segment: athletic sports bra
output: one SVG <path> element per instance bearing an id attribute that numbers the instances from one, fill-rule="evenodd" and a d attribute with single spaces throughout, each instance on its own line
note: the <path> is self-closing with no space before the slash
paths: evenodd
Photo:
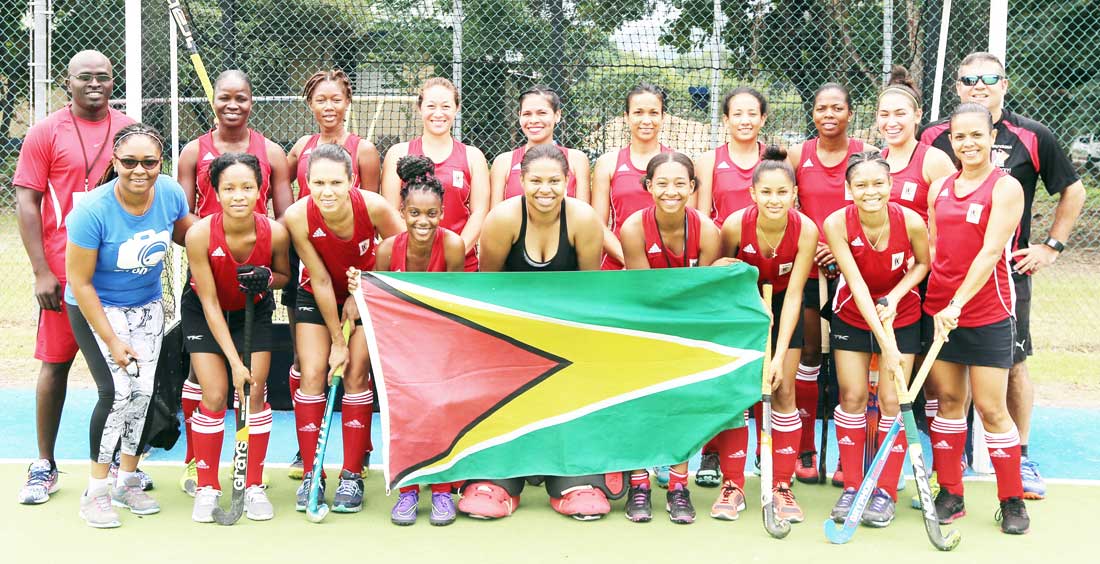
<path id="1" fill-rule="evenodd" d="M 562 202 L 559 224 L 559 237 L 557 253 L 549 261 L 541 263 L 535 261 L 530 258 L 526 251 L 527 209 L 525 196 L 521 196 L 522 200 L 521 205 L 522 214 L 521 227 L 518 238 L 512 245 L 504 265 L 504 270 L 510 272 L 557 271 L 575 271 L 579 269 L 579 263 L 575 248 L 569 241 L 566 210 L 566 201 Z"/>

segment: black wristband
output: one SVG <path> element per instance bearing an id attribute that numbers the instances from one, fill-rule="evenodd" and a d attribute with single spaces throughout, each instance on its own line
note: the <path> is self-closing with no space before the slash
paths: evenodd
<path id="1" fill-rule="evenodd" d="M 1064 250 L 1065 246 L 1063 243 L 1052 237 L 1048 237 L 1043 243 L 1045 245 L 1060 253 Z"/>

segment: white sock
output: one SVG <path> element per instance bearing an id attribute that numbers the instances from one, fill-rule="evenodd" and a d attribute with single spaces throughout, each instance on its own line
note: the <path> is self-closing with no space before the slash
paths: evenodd
<path id="1" fill-rule="evenodd" d="M 136 476 L 136 472 L 129 472 L 120 470 L 117 472 L 116 487 L 121 486 L 126 483 L 127 479 L 132 476 Z"/>
<path id="2" fill-rule="evenodd" d="M 109 478 L 105 477 L 103 478 L 99 478 L 89 477 L 88 488 L 88 493 L 94 492 L 98 492 L 103 491 L 107 489 L 109 484 Z"/>

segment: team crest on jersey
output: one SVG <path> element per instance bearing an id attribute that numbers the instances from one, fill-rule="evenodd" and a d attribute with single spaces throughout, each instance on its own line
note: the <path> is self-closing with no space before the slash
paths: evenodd
<path id="1" fill-rule="evenodd" d="M 213 160 L 216 158 L 211 152 L 207 152 L 203 157 L 202 160 L 204 161 L 208 161 Z"/>
<path id="2" fill-rule="evenodd" d="M 901 267 L 905 260 L 905 252 L 899 252 L 891 254 L 891 270 L 896 270 Z"/>
<path id="3" fill-rule="evenodd" d="M 1009 152 L 999 147 L 995 147 L 991 152 L 990 157 L 992 163 L 997 167 L 1002 169 L 1006 169 L 1007 161 L 1009 157 Z"/>
<path id="4" fill-rule="evenodd" d="M 660 247 L 657 243 L 653 243 L 651 247 L 648 249 L 647 253 L 650 254 L 657 254 L 661 253 L 661 249 Z"/>
<path id="5" fill-rule="evenodd" d="M 222 257 L 226 256 L 226 254 L 220 246 L 219 246 L 211 253 L 211 257 Z"/>
<path id="6" fill-rule="evenodd" d="M 858 237 L 852 241 L 851 244 L 852 247 L 860 247 L 864 246 L 864 243 L 863 243 L 861 238 Z"/>
<path id="7" fill-rule="evenodd" d="M 917 185 L 915 182 L 907 181 L 903 184 L 902 190 L 900 195 L 901 199 L 909 201 L 914 201 L 916 195 L 917 189 Z"/>
<path id="8" fill-rule="evenodd" d="M 973 224 L 979 224 L 981 219 L 982 214 L 984 207 L 982 204 L 975 203 L 971 203 L 966 214 L 966 221 Z"/>
<path id="9" fill-rule="evenodd" d="M 325 233 L 322 228 L 319 227 L 313 232 L 312 237 L 315 238 L 325 237 Z"/>
<path id="10" fill-rule="evenodd" d="M 462 189 L 464 185 L 464 175 L 463 171 L 459 170 L 453 170 L 452 173 L 452 185 L 457 189 Z"/>
<path id="11" fill-rule="evenodd" d="M 359 249 L 360 256 L 365 255 L 368 251 L 370 247 L 371 239 L 365 239 L 367 240 L 360 241 L 358 245 Z"/>
<path id="12" fill-rule="evenodd" d="M 753 244 L 749 244 L 744 247 L 744 252 L 748 254 L 756 254 L 757 252 L 753 246 L 751 245 Z"/>
<path id="13" fill-rule="evenodd" d="M 785 275 L 791 272 L 793 268 L 793 262 L 788 262 L 786 263 L 780 263 L 778 270 L 778 275 L 781 276 Z"/>
<path id="14" fill-rule="evenodd" d="M 729 164 L 724 161 L 718 164 L 716 168 L 719 169 L 728 169 L 730 168 Z"/>

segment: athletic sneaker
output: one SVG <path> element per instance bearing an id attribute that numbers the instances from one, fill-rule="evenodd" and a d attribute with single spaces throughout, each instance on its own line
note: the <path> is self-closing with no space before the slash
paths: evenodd
<path id="1" fill-rule="evenodd" d="M 843 523 L 851 509 L 854 502 L 857 492 L 855 488 L 845 488 L 838 500 L 831 511 L 830 518 L 837 523 Z"/>
<path id="2" fill-rule="evenodd" d="M 627 500 L 625 507 L 625 515 L 627 519 L 633 522 L 648 522 L 652 519 L 651 496 L 650 488 L 640 484 L 640 486 L 631 486 L 628 491 Z"/>
<path id="3" fill-rule="evenodd" d="M 197 489 L 195 494 L 192 515 L 192 520 L 199 523 L 214 523 L 213 512 L 217 505 L 222 492 L 210 486 L 206 486 Z"/>
<path id="4" fill-rule="evenodd" d="M 361 511 L 363 504 L 363 496 L 364 492 L 363 481 L 360 474 L 353 473 L 346 470 L 342 470 L 339 479 L 339 484 L 334 494 L 333 507 L 333 511 L 339 513 L 356 513 Z"/>
<path id="5" fill-rule="evenodd" d="M 935 498 L 935 507 L 938 520 L 940 524 L 947 524 L 966 515 L 964 500 L 962 496 L 956 495 L 951 493 L 945 489 L 941 489 Z"/>
<path id="6" fill-rule="evenodd" d="M 928 478 L 931 496 L 933 500 L 936 498 L 939 493 L 940 489 L 938 482 L 938 477 L 936 472 L 933 472 Z M 914 509 L 921 510 L 919 490 L 918 493 L 911 498 L 911 507 Z"/>
<path id="7" fill-rule="evenodd" d="M 303 463 L 300 452 L 295 453 L 294 457 L 291 462 L 288 469 L 288 478 L 296 480 L 301 480 L 304 474 Z"/>
<path id="8" fill-rule="evenodd" d="M 157 502 L 143 490 L 140 478 L 135 474 L 127 478 L 124 483 L 111 488 L 111 501 L 113 506 L 129 509 L 134 515 L 149 515 L 159 513 L 160 508 Z"/>
<path id="9" fill-rule="evenodd" d="M 560 514 L 582 521 L 598 520 L 611 511 L 610 503 L 603 491 L 590 485 L 572 487 L 564 490 L 560 498 L 551 497 L 550 502 L 551 507 Z"/>
<path id="10" fill-rule="evenodd" d="M 1020 498 L 1016 497 L 1012 497 L 1000 502 L 1000 508 L 995 515 L 995 519 L 1000 522 L 1000 526 L 1003 533 L 1010 534 L 1024 534 L 1029 531 L 1030 521 L 1024 501 Z"/>
<path id="11" fill-rule="evenodd" d="M 182 491 L 193 497 L 195 496 L 197 487 L 197 464 L 196 459 L 193 458 L 186 464 L 185 471 L 181 477 L 179 483 Z"/>
<path id="12" fill-rule="evenodd" d="M 819 480 L 819 475 L 817 467 L 817 457 L 815 452 L 804 452 L 799 455 L 796 465 L 795 478 L 800 482 L 810 484 L 817 484 Z"/>
<path id="13" fill-rule="evenodd" d="M 666 511 L 668 511 L 670 519 L 673 523 L 682 524 L 689 524 L 693 523 L 696 516 L 696 512 L 692 504 L 690 497 L 690 493 L 688 489 L 680 485 L 670 488 L 666 494 Z"/>
<path id="14" fill-rule="evenodd" d="M 877 488 L 868 502 L 862 517 L 862 523 L 865 525 L 879 528 L 888 526 L 894 518 L 895 514 L 895 504 L 893 500 L 887 492 L 881 488 Z"/>
<path id="15" fill-rule="evenodd" d="M 121 526 L 119 515 L 112 506 L 111 496 L 107 488 L 102 488 L 95 491 L 86 491 L 81 495 L 79 515 L 85 520 L 86 524 L 94 528 L 115 528 Z"/>
<path id="16" fill-rule="evenodd" d="M 274 511 L 273 506 L 266 495 L 265 487 L 262 485 L 254 485 L 248 487 L 245 492 L 245 499 L 244 504 L 246 517 L 251 520 L 256 521 L 262 521 L 271 520 L 274 516 Z"/>
<path id="17" fill-rule="evenodd" d="M 31 463 L 28 468 L 26 482 L 20 490 L 18 498 L 20 504 L 42 504 L 49 500 L 49 495 L 59 490 L 59 478 L 57 468 L 48 459 L 40 459 Z"/>
<path id="18" fill-rule="evenodd" d="M 413 525 L 417 521 L 418 501 L 418 491 L 401 492 L 391 512 L 391 522 L 396 525 L 404 526 Z"/>
<path id="19" fill-rule="evenodd" d="M 1045 498 L 1046 489 L 1045 482 L 1039 472 L 1038 465 L 1039 464 L 1025 457 L 1021 459 L 1021 476 L 1023 484 L 1024 499 L 1035 500 L 1041 500 Z"/>
<path id="20" fill-rule="evenodd" d="M 151 477 L 139 468 L 134 471 L 139 480 L 142 491 L 150 491 L 155 488 Z M 121 451 L 116 450 L 113 460 L 109 468 L 109 482 L 114 483 L 117 479 L 117 475 L 121 461 Z"/>
<path id="21" fill-rule="evenodd" d="M 452 497 L 450 493 L 442 492 L 432 492 L 432 510 L 430 516 L 430 524 L 436 526 L 445 526 L 453 523 L 456 519 L 456 508 Z"/>
<path id="22" fill-rule="evenodd" d="M 301 512 L 306 511 L 309 502 L 310 490 L 312 486 L 312 472 L 308 472 L 303 475 L 302 482 L 296 492 L 296 511 Z M 318 496 L 318 503 L 323 502 L 325 495 L 326 481 L 323 475 L 320 479 L 320 490 Z"/>
<path id="23" fill-rule="evenodd" d="M 657 486 L 663 488 L 667 488 L 670 477 L 670 467 L 666 465 L 656 467 L 654 470 L 656 477 Z"/>
<path id="24" fill-rule="evenodd" d="M 511 496 L 503 487 L 488 481 L 466 483 L 456 509 L 474 518 L 483 519 L 492 519 L 510 516 L 518 507 L 520 500 L 520 496 Z M 551 499 L 551 505 L 555 504 Z"/>
<path id="25" fill-rule="evenodd" d="M 831 477 L 831 484 L 835 487 L 844 488 L 844 478 L 843 471 L 838 462 L 838 465 Z"/>
<path id="26" fill-rule="evenodd" d="M 710 488 L 717 487 L 721 484 L 721 476 L 719 460 L 719 454 L 716 452 L 705 452 L 702 454 L 700 467 L 695 476 L 695 482 L 698 486 Z"/>
<path id="27" fill-rule="evenodd" d="M 777 520 L 786 520 L 791 523 L 801 523 L 804 519 L 804 515 L 788 484 L 784 482 L 778 482 L 773 487 L 773 505 L 775 512 L 775 516 Z"/>
<path id="28" fill-rule="evenodd" d="M 731 521 L 737 520 L 739 516 L 739 512 L 746 509 L 745 496 L 743 490 L 736 485 L 733 481 L 728 480 L 723 483 L 717 499 L 712 506 L 710 516 L 715 519 Z"/>

